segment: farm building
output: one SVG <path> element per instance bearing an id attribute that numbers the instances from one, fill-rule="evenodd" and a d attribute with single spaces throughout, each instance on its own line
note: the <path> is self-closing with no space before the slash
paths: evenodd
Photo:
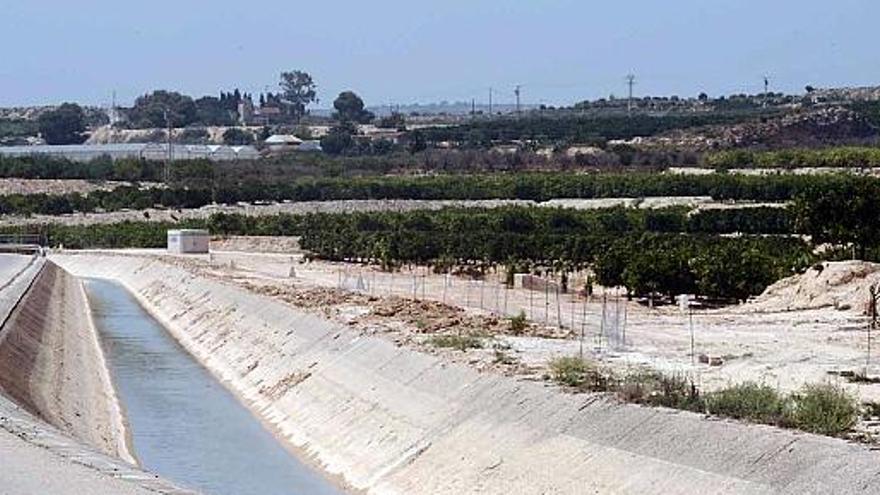
<path id="1" fill-rule="evenodd" d="M 12 157 L 41 155 L 67 159 L 73 161 L 84 162 L 107 156 L 113 160 L 130 158 L 159 161 L 170 158 L 174 160 L 205 159 L 216 161 L 243 160 L 260 158 L 258 152 L 253 146 L 197 145 L 173 144 L 169 145 L 158 143 L 136 143 L 134 144 L 52 145 L 18 146 L 0 147 L 0 156 Z"/>
<path id="2" fill-rule="evenodd" d="M 167 231 L 167 249 L 169 253 L 180 254 L 203 254 L 209 252 L 209 243 L 210 237 L 207 230 L 195 229 L 184 229 L 180 230 L 171 230 Z"/>
<path id="3" fill-rule="evenodd" d="M 286 151 L 298 148 L 304 141 L 293 135 L 285 134 L 275 134 L 266 139 L 265 142 L 270 151 Z"/>

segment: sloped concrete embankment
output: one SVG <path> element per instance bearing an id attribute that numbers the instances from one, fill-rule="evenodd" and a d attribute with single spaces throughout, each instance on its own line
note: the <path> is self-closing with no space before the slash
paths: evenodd
<path id="1" fill-rule="evenodd" d="M 81 282 L 51 262 L 46 262 L 29 281 L 28 286 L 11 310 L 0 332 L 0 392 L 30 413 L 66 433 L 106 454 L 134 462 L 125 442 L 125 432 L 121 409 L 114 391 Z"/>
<path id="2" fill-rule="evenodd" d="M 707 419 L 695 414 L 618 404 L 595 396 L 563 394 L 546 385 L 486 374 L 405 349 L 380 338 L 365 336 L 276 302 L 215 281 L 203 279 L 161 261 L 121 256 L 57 256 L 56 261 L 77 275 L 111 278 L 121 282 L 167 327 L 186 348 L 243 397 L 251 407 L 286 438 L 332 472 L 342 474 L 353 486 L 380 494 L 541 493 L 687 494 L 780 493 L 880 493 L 880 456 L 863 447 L 838 440 L 771 428 Z"/>

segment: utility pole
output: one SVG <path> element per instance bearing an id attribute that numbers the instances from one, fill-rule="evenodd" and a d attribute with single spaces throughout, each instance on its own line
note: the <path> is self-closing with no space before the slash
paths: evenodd
<path id="1" fill-rule="evenodd" d="M 872 336 L 871 334 L 872 330 L 877 328 L 878 320 L 878 300 L 880 300 L 880 285 L 873 285 L 869 287 L 870 299 L 869 297 L 868 316 L 870 317 L 870 321 L 867 327 L 867 335 L 866 358 L 864 373 L 864 375 L 867 379 L 869 371 L 871 352 Z"/>
<path id="2" fill-rule="evenodd" d="M 628 86 L 628 102 L 627 107 L 628 113 L 631 117 L 633 106 L 633 89 L 635 82 L 636 76 L 633 74 L 629 74 L 626 78 Z"/>
<path id="3" fill-rule="evenodd" d="M 170 120 L 168 115 L 168 111 L 166 108 L 163 113 L 166 123 L 166 136 L 167 152 L 163 174 L 164 176 L 164 180 L 166 187 L 169 183 L 170 175 L 170 163 L 172 159 L 172 152 L 171 135 L 172 129 Z"/>
<path id="4" fill-rule="evenodd" d="M 517 85 L 514 92 L 515 92 L 516 100 L 516 112 L 518 116 L 521 112 L 521 106 L 520 102 L 521 92 L 521 86 Z"/>
<path id="5" fill-rule="evenodd" d="M 112 92 L 112 97 L 111 106 L 109 112 L 109 119 L 110 129 L 115 141 L 115 139 L 117 132 L 117 125 L 119 122 L 119 116 L 117 108 L 116 96 L 116 92 L 115 88 Z"/>

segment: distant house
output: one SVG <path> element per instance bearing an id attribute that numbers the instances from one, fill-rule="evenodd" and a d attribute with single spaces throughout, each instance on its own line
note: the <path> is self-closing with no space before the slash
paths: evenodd
<path id="1" fill-rule="evenodd" d="M 240 124 L 245 126 L 262 125 L 268 125 L 281 123 L 286 119 L 282 109 L 275 106 L 265 106 L 255 107 L 251 100 L 245 99 L 239 103 L 238 110 Z"/>
<path id="2" fill-rule="evenodd" d="M 275 134 L 266 139 L 264 143 L 270 151 L 276 152 L 277 151 L 289 151 L 297 149 L 303 144 L 303 140 L 293 135 L 287 134 Z"/>
<path id="3" fill-rule="evenodd" d="M 396 144 L 399 143 L 404 133 L 396 129 L 380 128 L 373 125 L 361 125 L 359 128 L 359 132 L 363 135 L 367 137 L 372 141 L 383 140 L 387 140 Z"/>

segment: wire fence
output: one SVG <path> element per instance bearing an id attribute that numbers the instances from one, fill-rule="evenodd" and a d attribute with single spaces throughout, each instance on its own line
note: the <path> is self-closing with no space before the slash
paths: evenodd
<path id="1" fill-rule="evenodd" d="M 594 356 L 608 355 L 636 366 L 644 365 L 672 372 L 693 375 L 696 368 L 695 354 L 700 346 L 697 336 L 703 332 L 701 325 L 695 325 L 692 313 L 686 308 L 679 314 L 669 312 L 629 314 L 633 308 L 629 300 L 619 292 L 602 292 L 592 295 L 562 291 L 560 284 L 548 279 L 529 276 L 530 281 L 515 279 L 518 287 L 511 287 L 496 279 L 474 279 L 448 274 L 438 274 L 426 267 L 404 272 L 387 272 L 360 265 L 312 265 L 292 256 L 243 256 L 238 252 L 235 256 L 212 254 L 209 258 L 211 263 L 249 272 L 255 275 L 288 280 L 295 285 L 302 283 L 315 286 L 330 287 L 376 297 L 396 296 L 412 300 L 432 301 L 481 312 L 501 318 L 509 318 L 524 315 L 532 324 L 548 327 L 548 334 L 576 342 L 582 356 L 588 352 Z M 649 314 L 652 319 L 649 326 L 677 334 L 676 328 L 689 332 L 689 352 L 678 361 L 637 351 L 641 345 L 653 345 L 647 337 L 643 343 L 637 339 L 643 332 Z"/>
<path id="2" fill-rule="evenodd" d="M 596 349 L 622 350 L 631 344 L 626 333 L 628 310 L 627 300 L 617 295 L 603 295 L 591 297 L 575 293 L 563 292 L 558 284 L 548 282 L 538 289 L 511 288 L 506 284 L 497 281 L 464 279 L 447 275 L 429 275 L 426 271 L 406 273 L 382 273 L 357 267 L 336 269 L 336 288 L 374 296 L 396 296 L 416 300 L 430 300 L 488 313 L 504 319 L 522 315 L 535 324 L 562 329 Z"/>

